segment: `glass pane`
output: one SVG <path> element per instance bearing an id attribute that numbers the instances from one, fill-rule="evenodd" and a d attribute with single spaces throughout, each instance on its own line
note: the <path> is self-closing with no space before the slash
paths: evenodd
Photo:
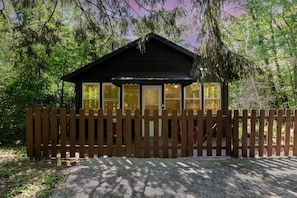
<path id="1" fill-rule="evenodd" d="M 181 86 L 178 84 L 166 84 L 165 87 L 165 93 L 166 93 L 165 97 L 168 98 L 180 98 L 181 96 Z"/>
<path id="2" fill-rule="evenodd" d="M 165 102 L 166 106 L 165 108 L 167 109 L 169 113 L 172 113 L 172 110 L 177 110 L 178 113 L 180 113 L 180 109 L 181 105 L 180 100 L 166 100 Z"/>
<path id="3" fill-rule="evenodd" d="M 218 109 L 219 111 L 220 107 L 220 99 L 206 99 L 205 102 L 205 112 L 208 110 L 212 110 L 212 113 L 216 113 Z"/>
<path id="4" fill-rule="evenodd" d="M 99 85 L 97 84 L 84 84 L 83 87 L 83 93 L 84 93 L 83 97 L 86 98 L 98 99 L 99 97 Z"/>
<path id="5" fill-rule="evenodd" d="M 107 99 L 118 99 L 119 97 L 119 87 L 116 86 L 112 84 L 104 84 L 104 98 Z"/>
<path id="6" fill-rule="evenodd" d="M 139 108 L 139 86 L 137 85 L 124 85 L 124 103 L 123 107 L 125 112 L 127 109 L 131 109 L 132 113 L 133 112 L 138 108 Z"/>
<path id="7" fill-rule="evenodd" d="M 145 99 L 144 100 L 145 102 L 143 106 L 143 109 L 148 109 L 150 113 L 150 115 L 153 115 L 153 111 L 156 109 L 160 109 L 160 99 L 161 95 L 160 90 L 159 88 L 147 88 L 149 89 L 144 89 L 144 95 Z"/>
<path id="8" fill-rule="evenodd" d="M 196 83 L 194 83 L 190 85 L 185 87 L 185 98 L 191 98 L 195 99 L 200 98 L 200 84 Z"/>
<path id="9" fill-rule="evenodd" d="M 104 112 L 107 113 L 107 109 L 112 109 L 115 114 L 116 112 L 116 111 L 119 107 L 120 109 L 119 102 L 117 101 L 104 101 L 104 105 L 103 103 L 104 107 Z"/>
<path id="10" fill-rule="evenodd" d="M 205 98 L 220 98 L 220 84 L 216 83 L 212 84 L 205 84 Z"/>
<path id="11" fill-rule="evenodd" d="M 99 107 L 99 101 L 98 100 L 94 100 L 86 99 L 88 100 L 84 100 L 83 107 L 83 108 L 88 109 L 93 109 L 91 108 L 98 109 Z"/>
<path id="12" fill-rule="evenodd" d="M 186 99 L 185 102 L 185 108 L 186 110 L 193 109 L 195 114 L 196 112 L 197 114 L 197 110 L 201 109 L 200 106 L 200 100 Z"/>

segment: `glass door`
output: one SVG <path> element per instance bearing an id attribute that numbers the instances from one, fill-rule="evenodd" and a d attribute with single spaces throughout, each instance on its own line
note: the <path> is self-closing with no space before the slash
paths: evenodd
<path id="1" fill-rule="evenodd" d="M 142 111 L 144 114 L 144 110 L 147 109 L 149 110 L 151 116 L 152 115 L 153 115 L 154 110 L 157 109 L 159 110 L 159 114 L 161 114 L 162 108 L 162 86 L 158 85 L 144 85 L 146 86 L 142 86 Z M 150 136 L 153 136 L 154 132 L 153 122 L 152 120 L 150 123 Z M 161 122 L 159 122 L 159 134 L 161 134 Z"/>

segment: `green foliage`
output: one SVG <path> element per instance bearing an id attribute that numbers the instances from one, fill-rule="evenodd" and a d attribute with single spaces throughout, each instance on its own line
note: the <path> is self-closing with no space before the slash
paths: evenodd
<path id="1" fill-rule="evenodd" d="M 50 161 L 40 161 L 32 160 L 26 157 L 26 151 L 25 147 L 1 145 L 0 148 L 0 157 L 1 155 L 0 164 L 0 197 L 49 197 L 53 192 L 63 181 L 67 172 L 67 166 L 64 164 L 58 166 L 59 162 L 54 160 Z"/>

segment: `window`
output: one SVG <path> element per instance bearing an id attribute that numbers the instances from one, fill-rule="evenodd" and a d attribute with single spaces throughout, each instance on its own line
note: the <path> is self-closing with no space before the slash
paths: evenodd
<path id="1" fill-rule="evenodd" d="M 181 86 L 178 84 L 165 84 L 164 89 L 165 87 L 165 109 L 167 109 L 169 113 L 172 113 L 172 110 L 176 109 L 178 113 L 180 113 L 181 105 Z"/>
<path id="2" fill-rule="evenodd" d="M 98 109 L 99 107 L 99 86 L 100 88 L 99 83 L 83 83 L 83 91 L 82 96 L 83 94 L 82 104 L 83 102 L 82 107 L 86 109 L 93 109 L 91 108 Z"/>
<path id="3" fill-rule="evenodd" d="M 114 113 L 115 111 L 116 113 L 116 109 L 120 108 L 119 98 L 120 92 L 120 88 L 110 83 L 103 83 L 103 109 L 105 113 L 107 113 L 107 109 L 112 109 Z"/>
<path id="4" fill-rule="evenodd" d="M 125 113 L 127 109 L 130 109 L 133 114 L 137 108 L 138 110 L 139 106 L 139 95 L 140 97 L 139 89 L 139 85 L 136 85 L 127 84 L 123 85 L 123 109 Z"/>
<path id="5" fill-rule="evenodd" d="M 184 88 L 185 95 L 184 98 L 185 96 L 184 102 L 185 100 L 185 108 L 186 110 L 193 109 L 194 113 L 197 113 L 198 110 L 201 109 L 201 99 L 200 95 L 201 91 L 201 87 L 200 84 L 196 83 L 192 83 L 194 84 L 189 85 Z"/>
<path id="6" fill-rule="evenodd" d="M 221 87 L 219 83 L 206 83 L 208 84 L 204 84 L 204 101 L 205 107 L 204 109 L 206 114 L 207 110 L 212 110 L 212 113 L 216 113 L 217 111 L 217 110 L 221 109 Z"/>

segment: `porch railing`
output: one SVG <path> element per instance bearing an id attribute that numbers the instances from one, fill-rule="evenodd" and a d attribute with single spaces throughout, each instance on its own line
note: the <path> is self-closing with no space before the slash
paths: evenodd
<path id="1" fill-rule="evenodd" d="M 78 158 L 109 156 L 144 157 L 156 157 L 171 158 L 191 156 L 231 156 L 235 157 L 276 156 L 297 156 L 297 111 L 285 110 L 270 110 L 250 111 L 244 110 L 240 112 L 238 110 L 228 111 L 225 115 L 221 110 L 214 114 L 209 110 L 205 115 L 201 109 L 196 114 L 191 110 L 183 110 L 179 115 L 175 110 L 170 115 L 167 110 L 163 110 L 161 116 L 156 109 L 152 116 L 147 109 L 143 114 L 137 109 L 133 115 L 129 109 L 123 114 L 120 108 L 115 114 L 109 109 L 105 115 L 101 109 L 87 111 L 80 109 L 77 113 L 75 109 L 26 109 L 26 133 L 27 155 L 33 158 L 65 158 L 80 157 Z"/>

